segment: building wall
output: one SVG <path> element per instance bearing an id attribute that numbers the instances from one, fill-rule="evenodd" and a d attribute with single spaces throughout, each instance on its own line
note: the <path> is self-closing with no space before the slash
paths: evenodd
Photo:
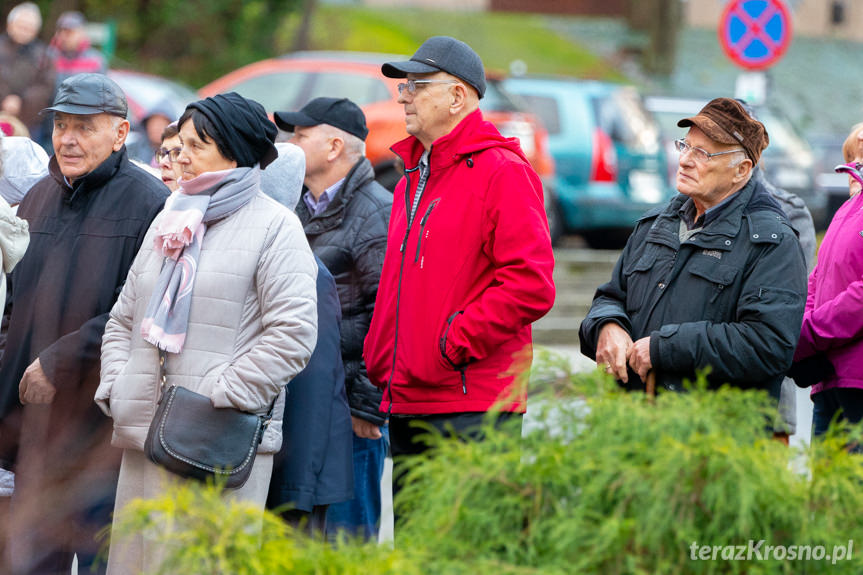
<path id="1" fill-rule="evenodd" d="M 583 16 L 607 16 L 622 17 L 626 16 L 628 0 L 490 0 L 491 9 L 495 11 L 514 12 L 529 12 L 553 14 L 575 14 Z"/>
<path id="2" fill-rule="evenodd" d="M 363 0 L 362 4 L 371 7 L 412 8 L 417 8 L 434 10 L 487 11 L 490 6 L 490 0 Z"/>
<path id="3" fill-rule="evenodd" d="M 859 41 L 863 41 L 863 3 L 858 0 L 785 0 L 792 15 L 792 29 L 794 34 L 809 37 L 825 37 Z M 716 29 L 728 0 L 686 0 L 684 5 L 686 23 L 694 27 Z M 837 1 L 844 5 L 844 21 L 839 24 L 832 24 L 831 19 L 833 4 Z"/>
<path id="4" fill-rule="evenodd" d="M 588 16 L 605 16 L 622 17 L 626 15 L 627 5 L 630 0 L 361 0 L 364 5 L 372 7 L 419 8 L 435 10 L 490 11 L 517 12 L 527 12 L 553 14 L 572 14 Z"/>

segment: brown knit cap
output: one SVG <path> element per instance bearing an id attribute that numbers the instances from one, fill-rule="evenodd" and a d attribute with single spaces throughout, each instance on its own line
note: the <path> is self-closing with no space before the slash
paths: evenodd
<path id="1" fill-rule="evenodd" d="M 726 144 L 737 144 L 741 146 L 752 161 L 754 165 L 758 163 L 761 153 L 769 143 L 769 137 L 762 123 L 751 117 L 737 100 L 722 97 L 712 100 L 695 116 L 683 119 L 676 124 L 680 127 L 689 127 L 695 125 L 714 141 Z"/>

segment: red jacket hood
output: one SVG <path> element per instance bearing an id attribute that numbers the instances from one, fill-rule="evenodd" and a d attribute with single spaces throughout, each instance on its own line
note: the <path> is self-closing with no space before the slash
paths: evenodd
<path id="1" fill-rule="evenodd" d="M 435 140 L 432 145 L 429 165 L 435 168 L 447 166 L 458 161 L 465 156 L 493 147 L 501 147 L 506 148 L 517 154 L 524 161 L 529 164 L 528 160 L 521 149 L 518 138 L 505 138 L 491 122 L 485 121 L 479 108 L 464 118 L 451 132 Z M 416 167 L 424 151 L 422 143 L 413 135 L 393 145 L 391 149 L 394 153 L 401 157 L 405 164 L 406 169 L 412 169 Z"/>

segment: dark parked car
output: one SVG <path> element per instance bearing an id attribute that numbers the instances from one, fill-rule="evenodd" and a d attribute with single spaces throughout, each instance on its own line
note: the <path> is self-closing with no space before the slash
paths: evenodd
<path id="1" fill-rule="evenodd" d="M 126 144 L 130 154 L 133 158 L 146 163 L 152 154 L 141 121 L 153 110 L 158 107 L 173 115 L 173 120 L 179 119 L 187 104 L 199 99 L 194 90 L 180 83 L 159 76 L 127 70 L 112 70 L 108 71 L 107 75 L 120 86 L 127 98 L 129 109 L 128 118 L 131 128 Z"/>
<path id="2" fill-rule="evenodd" d="M 816 187 L 826 198 L 826 212 L 825 219 L 828 225 L 837 209 L 849 198 L 849 180 L 847 175 L 843 173 L 837 173 L 833 170 L 837 165 L 845 163 L 842 147 L 847 135 L 843 134 L 811 135 L 808 140 L 812 148 L 815 159 L 815 178 Z"/>
<path id="3" fill-rule="evenodd" d="M 666 202 L 673 195 L 665 174 L 666 162 L 659 129 L 651 115 L 644 108 L 640 94 L 630 86 L 600 82 L 548 77 L 513 77 L 505 80 L 504 89 L 523 99 L 542 120 L 549 134 L 549 147 L 555 162 L 555 176 L 550 195 L 558 216 L 557 221 L 566 233 L 580 233 L 593 248 L 616 248 L 624 244 L 637 220 L 646 210 Z"/>
<path id="4" fill-rule="evenodd" d="M 826 194 L 815 186 L 815 165 L 813 152 L 807 141 L 799 134 L 790 121 L 780 110 L 764 105 L 754 105 L 753 109 L 757 118 L 763 123 L 769 135 L 770 143 L 761 156 L 761 164 L 767 179 L 775 185 L 799 196 L 806 204 L 812 214 L 816 229 L 824 229 L 828 223 Z M 671 148 L 673 140 L 684 136 L 687 129 L 676 126 L 678 120 L 695 115 L 707 103 L 708 99 L 664 96 L 650 96 L 645 99 L 646 106 L 658 121 L 662 129 L 666 146 Z M 670 168 L 676 170 L 676 154 L 668 156 L 674 161 Z"/>

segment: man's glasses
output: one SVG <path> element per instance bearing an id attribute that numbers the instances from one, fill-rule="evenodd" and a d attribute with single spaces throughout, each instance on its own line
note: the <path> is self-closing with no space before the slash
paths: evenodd
<path id="1" fill-rule="evenodd" d="M 691 152 L 694 160 L 699 163 L 707 163 L 712 157 L 739 152 L 746 152 L 741 148 L 722 152 L 710 153 L 703 149 L 698 147 L 694 147 L 689 144 L 683 139 L 678 139 L 673 142 L 677 150 L 682 156 L 688 152 Z"/>
<path id="2" fill-rule="evenodd" d="M 157 153 L 158 160 L 163 161 L 167 159 L 171 162 L 174 163 L 178 161 L 182 148 L 180 147 L 169 148 L 160 148 Z"/>
<path id="3" fill-rule="evenodd" d="M 457 84 L 460 82 L 453 80 L 423 80 L 409 79 L 404 83 L 399 83 L 397 87 L 398 89 L 399 95 L 403 95 L 406 88 L 409 94 L 414 95 L 416 92 L 418 86 L 432 84 Z"/>

